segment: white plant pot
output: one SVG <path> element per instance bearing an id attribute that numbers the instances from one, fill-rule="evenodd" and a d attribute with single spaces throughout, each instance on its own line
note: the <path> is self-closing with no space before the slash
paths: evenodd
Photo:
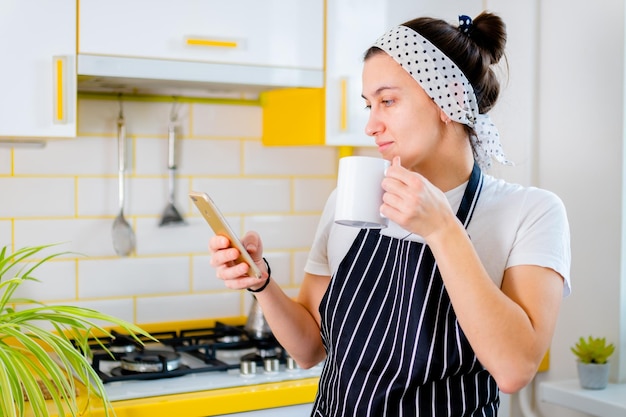
<path id="1" fill-rule="evenodd" d="M 579 381 L 582 388 L 595 390 L 604 389 L 608 385 L 609 373 L 610 368 L 609 363 L 603 364 L 586 364 L 578 361 L 577 366 Z"/>

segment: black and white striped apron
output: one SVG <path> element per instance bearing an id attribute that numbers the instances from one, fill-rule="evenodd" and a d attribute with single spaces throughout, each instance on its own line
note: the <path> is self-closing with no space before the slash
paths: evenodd
<path id="1" fill-rule="evenodd" d="M 499 403 L 499 392 L 495 380 L 478 361 L 459 325 L 433 256 L 426 244 L 380 235 L 377 229 L 362 229 L 333 277 L 320 305 L 322 338 L 328 354 L 321 377 L 312 416 L 332 417 L 428 416 L 438 417 L 465 416 L 496 416 Z M 482 173 L 475 164 L 456 216 L 465 226 L 469 224 L 482 187 Z"/>

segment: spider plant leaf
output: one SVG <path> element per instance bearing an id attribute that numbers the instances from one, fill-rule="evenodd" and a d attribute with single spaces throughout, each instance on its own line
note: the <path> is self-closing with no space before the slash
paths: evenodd
<path id="1" fill-rule="evenodd" d="M 21 381 L 27 394 L 33 408 L 43 404 L 45 409 L 44 397 L 37 382 L 38 376 L 48 390 L 59 412 L 62 413 L 61 397 L 68 398 L 72 398 L 75 392 L 75 385 L 68 381 L 63 370 L 52 361 L 48 354 L 44 349 L 31 334 L 25 334 L 11 329 L 7 333 L 14 337 L 25 349 L 28 355 L 21 352 L 16 364 L 14 366 L 25 364 L 30 365 L 27 371 L 22 370 L 21 374 Z M 70 409 L 72 404 L 69 400 L 65 400 Z M 53 388 L 49 380 L 53 380 L 54 386 Z M 36 411 L 34 415 L 40 415 Z"/>
<path id="2" fill-rule="evenodd" d="M 18 414 L 19 398 L 15 402 L 13 394 L 17 388 L 19 390 L 19 384 L 15 377 L 15 373 L 7 371 L 12 363 L 7 352 L 2 344 L 0 344 L 0 362 L 7 365 L 3 366 L 0 366 L 0 386 L 4 387 L 0 391 L 0 415 L 7 416 L 21 415 L 22 413 Z M 23 398 L 22 400 L 22 411 L 23 409 Z"/>
<path id="3" fill-rule="evenodd" d="M 44 245 L 19 249 L 9 256 L 6 246 L 0 250 L 0 387 L 0 416 L 23 416 L 26 408 L 30 407 L 37 416 L 48 416 L 48 408 L 56 408 L 60 415 L 83 415 L 85 410 L 79 410 L 76 395 L 77 381 L 81 381 L 87 389 L 87 407 L 91 393 L 98 395 L 102 400 L 105 415 L 115 414 L 107 397 L 104 385 L 91 365 L 91 354 L 90 341 L 94 340 L 104 351 L 109 352 L 100 338 L 111 338 L 113 334 L 100 323 L 110 324 L 123 330 L 141 344 L 143 339 L 157 340 L 136 325 L 95 310 L 75 306 L 55 305 L 46 305 L 35 300 L 15 296 L 19 286 L 25 282 L 37 282 L 35 275 L 36 269 L 46 262 L 69 252 L 56 253 L 32 259 L 45 249 L 55 245 Z M 52 402 L 45 401 L 42 386 L 51 394 Z"/>

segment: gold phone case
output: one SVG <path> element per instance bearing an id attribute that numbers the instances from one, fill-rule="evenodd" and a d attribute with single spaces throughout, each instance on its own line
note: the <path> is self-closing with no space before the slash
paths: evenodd
<path id="1" fill-rule="evenodd" d="M 238 249 L 240 253 L 239 259 L 238 257 L 235 263 L 246 262 L 249 266 L 248 275 L 257 278 L 262 278 L 262 273 L 249 254 L 218 208 L 209 196 L 205 192 L 190 191 L 189 196 L 213 230 L 215 234 L 227 237 L 230 241 L 232 246 Z"/>

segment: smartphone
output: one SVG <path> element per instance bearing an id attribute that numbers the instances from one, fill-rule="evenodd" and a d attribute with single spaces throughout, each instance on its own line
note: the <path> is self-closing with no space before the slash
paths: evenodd
<path id="1" fill-rule="evenodd" d="M 213 201 L 205 192 L 191 191 L 189 196 L 213 230 L 215 234 L 227 237 L 230 240 L 231 246 L 239 249 L 240 255 L 234 263 L 244 262 L 249 265 L 248 275 L 254 277 L 262 279 L 262 272 L 254 262 L 236 234 L 230 226 Z"/>

